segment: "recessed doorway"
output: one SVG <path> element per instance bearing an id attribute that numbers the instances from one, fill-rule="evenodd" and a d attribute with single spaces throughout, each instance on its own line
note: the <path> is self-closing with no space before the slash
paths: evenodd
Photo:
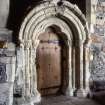
<path id="1" fill-rule="evenodd" d="M 37 48 L 36 58 L 37 62 L 37 79 L 38 83 L 37 81 L 38 90 L 42 96 L 49 95 L 56 95 L 63 94 L 66 89 L 67 85 L 67 76 L 68 78 L 67 74 L 68 70 L 67 67 L 68 69 L 67 55 L 68 57 L 67 47 L 64 42 L 63 38 L 60 36 L 63 36 L 54 32 L 51 29 L 46 32 L 40 35 L 39 38 L 40 42 Z"/>

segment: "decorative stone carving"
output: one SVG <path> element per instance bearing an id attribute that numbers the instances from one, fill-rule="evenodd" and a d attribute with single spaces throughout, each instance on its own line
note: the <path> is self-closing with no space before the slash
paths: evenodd
<path id="1" fill-rule="evenodd" d="M 39 35 L 43 33 L 48 27 L 54 25 L 60 28 L 62 35 L 62 39 L 63 37 L 68 47 L 68 51 L 69 55 L 68 60 L 69 65 L 68 70 L 69 77 L 68 78 L 69 83 L 67 89 L 67 94 L 70 96 L 72 96 L 74 91 L 78 89 L 83 88 L 83 81 L 85 81 L 82 74 L 83 74 L 83 63 L 86 62 L 85 64 L 86 68 L 88 68 L 87 66 L 89 62 L 84 60 L 83 55 L 83 47 L 89 42 L 88 39 L 90 38 L 88 33 L 88 29 L 87 29 L 85 16 L 83 15 L 76 5 L 73 5 L 68 2 L 64 0 L 62 0 L 61 6 L 54 4 L 55 0 L 51 0 L 53 1 L 47 1 L 35 7 L 28 15 L 25 19 L 21 27 L 19 35 L 19 41 L 23 43 L 22 45 L 24 52 L 23 50 L 24 60 L 24 65 L 23 72 L 25 76 L 24 80 L 24 93 L 22 97 L 22 100 L 24 96 L 25 98 L 23 99 L 26 99 L 27 103 L 31 103 L 32 105 L 36 102 L 40 101 L 41 98 L 37 88 L 37 81 L 36 62 L 36 50 L 40 42 L 39 38 L 38 40 Z M 78 78 L 79 82 L 77 84 L 79 85 L 77 86 L 76 84 L 72 86 L 73 79 L 75 74 L 77 77 L 76 79 L 74 79 L 74 83 L 76 83 Z M 76 67 L 75 62 L 77 61 L 76 56 L 77 54 L 78 56 L 78 58 L 79 68 Z M 72 52 L 72 46 L 76 47 L 75 48 L 75 54 L 73 53 Z M 72 65 L 73 65 L 75 69 L 74 75 L 73 75 L 72 74 L 72 69 L 74 70 L 72 67 Z M 73 55 L 75 59 L 73 62 L 71 59 L 71 55 Z M 74 46 L 74 40 L 78 47 Z M 77 74 L 77 68 L 78 70 L 79 74 L 78 76 Z M 59 8 L 59 9 L 57 12 L 56 9 Z M 63 11 L 62 13 L 62 8 L 64 8 Z M 71 27 L 73 27 L 72 30 L 71 32 Z M 77 51 L 79 52 L 78 55 L 77 53 L 76 55 Z M 20 46 L 21 48 L 21 44 L 20 42 Z M 27 98 L 29 99 L 27 102 Z M 19 59 L 19 58 L 20 57 L 16 58 Z M 66 41 L 65 39 L 66 36 Z M 74 39 L 75 36 L 75 41 Z M 72 32 L 73 30 L 73 34 Z M 81 79 L 80 77 L 81 75 Z"/>

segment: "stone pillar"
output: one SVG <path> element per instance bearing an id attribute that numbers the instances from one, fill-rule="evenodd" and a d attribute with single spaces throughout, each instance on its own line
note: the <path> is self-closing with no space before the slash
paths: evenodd
<path id="1" fill-rule="evenodd" d="M 0 27 L 2 28 L 6 27 L 9 13 L 10 5 L 10 0 L 0 0 Z"/>
<path id="2" fill-rule="evenodd" d="M 30 63 L 29 59 L 30 61 L 30 55 L 29 57 L 30 51 L 30 42 L 29 41 L 25 42 L 25 77 L 26 75 L 25 80 L 25 97 L 28 102 L 30 99 L 30 71 L 29 73 L 30 69 L 29 71 L 30 67 L 29 69 Z"/>
<path id="3" fill-rule="evenodd" d="M 93 33 L 94 33 L 94 25 L 96 22 L 96 16 L 95 11 L 96 13 L 96 7 L 98 0 L 86 0 L 86 16 L 88 23 L 90 32 Z"/>
<path id="4" fill-rule="evenodd" d="M 30 58 L 32 62 L 31 66 L 32 66 L 31 70 L 32 68 L 32 73 L 31 76 L 32 74 L 31 80 L 32 84 L 31 82 L 32 86 L 31 84 L 31 104 L 33 105 L 35 103 L 40 102 L 41 98 L 40 94 L 37 89 L 37 77 L 36 64 L 36 52 L 39 42 L 39 41 L 36 43 L 32 42 L 35 44 L 32 45 L 31 52 L 31 58 Z"/>
<path id="5" fill-rule="evenodd" d="M 77 93 L 76 93 L 78 97 L 85 97 L 85 94 L 83 86 L 84 88 L 83 84 L 83 80 L 84 82 L 83 77 L 83 72 L 84 74 L 83 67 L 83 42 L 81 42 L 83 41 L 79 42 L 79 48 L 78 46 L 79 50 L 79 65 L 80 63 L 79 68 L 79 88 L 77 89 Z"/>
<path id="6" fill-rule="evenodd" d="M 90 29 L 91 21 L 91 0 L 86 0 L 86 20 L 88 21 L 88 25 Z"/>
<path id="7" fill-rule="evenodd" d="M 23 58 L 18 58 L 16 59 L 21 59 L 22 61 L 22 65 L 21 63 L 22 68 L 21 68 L 23 75 L 22 79 L 23 77 L 23 82 L 22 93 L 22 98 L 24 101 L 25 91 L 25 54 L 24 43 L 21 43 L 20 46 L 21 54 L 23 55 L 19 56 Z"/>
<path id="8" fill-rule="evenodd" d="M 69 45 L 69 50 L 68 54 L 69 52 L 68 63 L 68 67 L 69 69 L 68 76 L 69 74 L 68 79 L 69 79 L 68 82 L 68 86 L 66 91 L 66 95 L 69 96 L 73 96 L 73 91 L 74 93 L 72 82 L 73 81 L 72 76 L 73 78 L 72 71 L 73 73 L 72 68 L 72 58 L 71 60 L 72 56 L 72 47 L 70 42 Z"/>
<path id="9" fill-rule="evenodd" d="M 19 47 L 17 47 L 16 52 L 16 71 L 15 76 L 14 91 L 14 95 L 18 95 L 21 97 L 14 97 L 14 104 L 17 103 L 20 105 L 22 104 L 20 103 L 24 103 L 25 99 L 25 55 L 24 44 L 25 43 L 21 42 Z"/>
<path id="10" fill-rule="evenodd" d="M 85 76 L 84 74 L 85 78 L 84 77 L 85 80 L 84 81 L 85 85 L 84 83 L 85 88 L 84 86 L 86 94 L 87 96 L 90 92 L 90 88 L 89 85 L 90 75 L 89 66 L 89 62 L 90 58 L 88 57 L 90 57 L 89 53 L 90 55 L 89 50 L 89 46 L 90 45 L 86 44 L 84 46 L 84 57 L 85 61 L 84 68 Z"/>
<path id="11" fill-rule="evenodd" d="M 75 81 L 76 83 L 76 78 L 75 73 L 76 75 L 76 70 L 75 65 L 76 67 L 75 60 L 76 60 L 75 53 L 75 47 L 73 45 L 72 52 L 72 63 L 73 69 L 72 67 L 73 74 L 72 72 L 73 76 L 73 88 L 74 92 L 76 90 Z"/>

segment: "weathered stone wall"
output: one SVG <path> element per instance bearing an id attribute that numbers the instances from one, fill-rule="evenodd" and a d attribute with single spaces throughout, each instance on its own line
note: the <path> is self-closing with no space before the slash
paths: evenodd
<path id="1" fill-rule="evenodd" d="M 15 60 L 16 62 L 15 53 L 15 47 L 13 43 L 12 42 L 12 32 L 10 30 L 6 29 L 2 28 L 4 29 L 0 29 L 0 105 L 12 105 L 13 101 L 13 90 L 15 75 L 15 62 L 16 64 Z"/>
<path id="2" fill-rule="evenodd" d="M 87 20 L 89 24 L 89 28 L 90 30 L 92 43 L 90 48 L 91 52 L 90 59 L 91 57 L 90 68 L 90 72 L 91 74 L 90 81 L 92 81 L 92 83 L 91 88 L 96 89 L 105 89 L 105 0 L 86 0 L 87 2 L 87 12 L 85 6 L 85 0 L 66 0 L 76 4 L 77 4 L 84 14 L 86 14 Z M 21 58 L 21 48 L 17 49 L 17 58 L 16 63 L 18 64 L 16 68 L 15 67 L 15 47 L 13 43 L 12 37 L 10 34 L 11 32 L 6 29 L 0 29 L 0 41 L 4 41 L 5 42 L 7 47 L 5 49 L 5 47 L 0 49 L 0 89 L 3 91 L 0 91 L 0 105 L 12 105 L 13 97 L 13 87 L 14 81 L 15 79 L 15 84 L 17 80 L 18 81 L 16 86 L 20 85 L 20 87 L 17 87 L 14 91 L 14 93 L 21 89 L 21 86 L 24 84 L 22 80 L 23 76 L 18 73 L 22 74 L 22 63 L 23 63 L 21 59 L 23 56 Z M 34 7 L 40 3 L 38 2 L 43 0 L 2 0 L 0 2 L 0 28 L 5 28 L 7 24 L 8 16 L 9 14 L 8 28 L 13 30 L 14 39 L 17 41 L 18 41 L 18 37 L 20 26 L 23 20 L 23 19 L 30 10 Z M 17 74 L 15 77 L 15 69 L 18 68 L 18 69 L 16 72 L 19 76 L 18 78 Z M 9 13 L 9 6 L 10 8 L 10 15 Z M 76 9 L 76 6 L 74 6 L 74 9 Z M 11 5 L 9 2 L 11 1 Z M 13 78 L 16 77 L 17 76 L 17 78 Z M 93 59 L 92 57 L 93 55 Z M 19 58 L 20 56 L 20 60 Z"/>
<path id="3" fill-rule="evenodd" d="M 91 78 L 90 78 L 93 83 L 91 88 L 94 90 L 101 90 L 105 89 L 105 1 L 103 0 L 93 0 L 95 1 L 90 3 L 92 3 L 91 6 L 92 10 L 91 15 L 91 30 L 90 28 L 91 32 L 91 38 L 92 42 L 91 47 L 91 52 L 93 56 L 93 58 L 91 62 L 90 61 L 90 66 Z"/>

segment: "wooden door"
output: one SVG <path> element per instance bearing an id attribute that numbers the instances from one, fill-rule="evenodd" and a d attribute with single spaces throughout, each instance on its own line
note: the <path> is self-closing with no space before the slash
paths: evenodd
<path id="1" fill-rule="evenodd" d="M 38 89 L 42 96 L 43 95 L 55 94 L 60 90 L 61 84 L 61 78 L 62 80 L 61 76 L 62 72 L 61 63 L 62 62 L 61 51 L 62 48 L 59 42 L 60 42 L 58 36 L 56 34 L 50 33 L 50 35 L 47 33 L 45 33 L 39 37 L 40 41 L 40 43 L 37 49 L 37 65 L 38 81 Z"/>

